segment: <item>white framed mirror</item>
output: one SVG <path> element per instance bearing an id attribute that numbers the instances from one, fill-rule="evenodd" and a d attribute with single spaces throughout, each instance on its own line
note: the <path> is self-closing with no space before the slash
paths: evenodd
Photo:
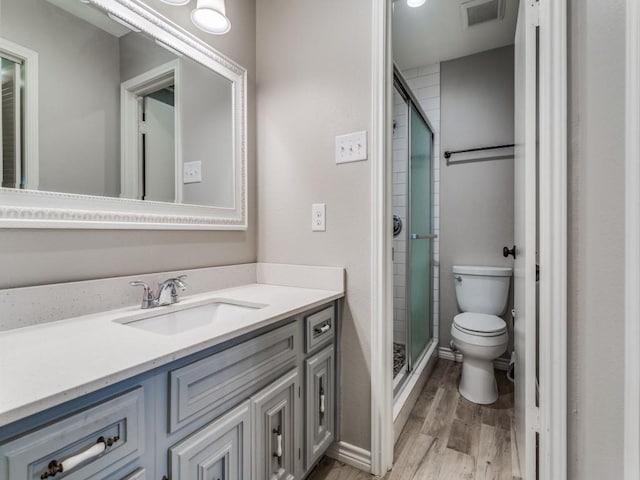
<path id="1" fill-rule="evenodd" d="M 247 167 L 246 70 L 138 0 L 0 0 L 0 57 L 2 72 L 0 179 L 0 228 L 86 228 L 243 230 L 247 228 Z"/>

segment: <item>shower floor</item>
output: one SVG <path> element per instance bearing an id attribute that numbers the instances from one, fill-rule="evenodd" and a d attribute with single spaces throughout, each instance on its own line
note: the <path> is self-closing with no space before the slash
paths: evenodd
<path id="1" fill-rule="evenodd" d="M 402 370 L 406 363 L 406 348 L 405 344 L 398 343 L 394 342 L 393 347 L 393 377 L 395 378 L 400 371 Z"/>

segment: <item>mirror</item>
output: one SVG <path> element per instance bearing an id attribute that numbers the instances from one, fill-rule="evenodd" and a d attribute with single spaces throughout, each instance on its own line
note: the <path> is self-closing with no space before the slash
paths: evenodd
<path id="1" fill-rule="evenodd" d="M 245 70 L 141 3 L 123 0 L 0 0 L 0 45 L 2 100 L 0 112 L 2 148 L 1 156 L 0 225 L 23 226 L 13 220 L 36 220 L 46 226 L 57 226 L 61 223 L 123 224 L 122 229 L 144 223 L 179 228 L 246 228 Z M 79 220 L 78 210 L 85 212 Z"/>

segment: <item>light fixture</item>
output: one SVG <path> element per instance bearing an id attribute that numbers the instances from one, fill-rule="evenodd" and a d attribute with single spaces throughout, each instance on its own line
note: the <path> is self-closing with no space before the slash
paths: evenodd
<path id="1" fill-rule="evenodd" d="M 415 7 L 413 8 L 419 7 L 425 4 L 426 2 L 426 0 L 407 0 L 407 5 L 410 7 Z"/>
<path id="2" fill-rule="evenodd" d="M 189 0 L 160 0 L 163 2 L 172 5 L 176 6 L 180 6 L 188 4 L 191 1 Z"/>
<path id="3" fill-rule="evenodd" d="M 225 34 L 231 29 L 231 23 L 226 16 L 226 13 L 224 0 L 197 0 L 197 7 L 192 11 L 191 16 L 192 22 L 199 28 L 207 33 L 216 34 Z"/>

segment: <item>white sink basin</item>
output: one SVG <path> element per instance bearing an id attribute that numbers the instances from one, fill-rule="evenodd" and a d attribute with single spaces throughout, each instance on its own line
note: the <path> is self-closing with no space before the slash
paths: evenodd
<path id="1" fill-rule="evenodd" d="M 206 304 L 168 312 L 158 312 L 155 316 L 153 311 L 149 311 L 150 316 L 140 319 L 128 320 L 116 320 L 118 323 L 150 332 L 165 335 L 172 335 L 182 333 L 186 331 L 207 326 L 217 322 L 233 322 L 241 319 L 251 312 L 266 306 L 262 304 L 252 304 L 243 302 L 225 301 L 216 301 Z"/>

